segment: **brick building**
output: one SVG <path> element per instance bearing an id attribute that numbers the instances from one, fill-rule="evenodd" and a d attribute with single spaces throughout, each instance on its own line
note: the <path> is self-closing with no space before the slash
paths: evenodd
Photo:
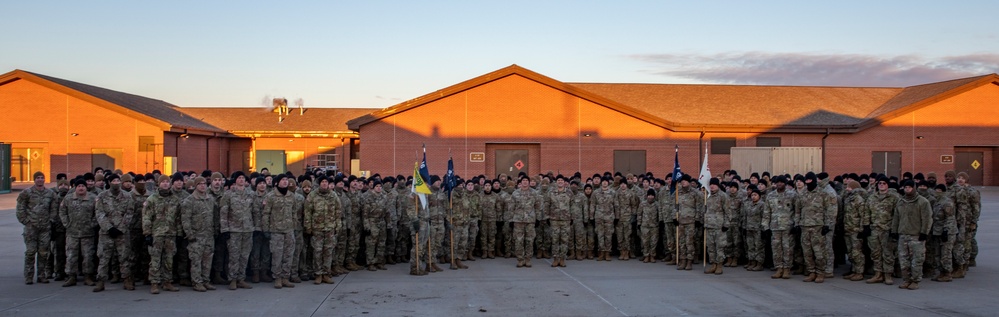
<path id="1" fill-rule="evenodd" d="M 426 144 L 430 173 L 443 174 L 449 155 L 454 157 L 456 174 L 468 175 L 527 172 L 531 174 L 550 171 L 569 173 L 579 171 L 586 175 L 608 171 L 651 171 L 660 175 L 672 170 L 674 146 L 680 146 L 680 166 L 688 173 L 697 174 L 705 145 L 710 151 L 709 165 L 714 172 L 731 168 L 730 152 L 733 147 L 821 147 L 822 169 L 832 174 L 876 171 L 899 176 L 903 171 L 942 172 L 952 169 L 969 172 L 973 184 L 993 185 L 999 182 L 993 164 L 999 157 L 999 76 L 994 74 L 915 86 L 892 88 L 576 83 L 562 82 L 513 65 L 349 121 L 348 126 L 363 136 L 361 169 L 386 174 L 410 174 L 422 144 Z"/>

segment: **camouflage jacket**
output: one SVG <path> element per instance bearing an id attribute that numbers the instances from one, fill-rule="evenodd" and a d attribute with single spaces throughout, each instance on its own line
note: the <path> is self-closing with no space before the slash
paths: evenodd
<path id="1" fill-rule="evenodd" d="M 242 190 L 230 190 L 225 193 L 221 201 L 220 216 L 220 232 L 237 232 L 244 233 L 254 231 L 254 202 L 257 195 L 252 191 L 246 189 Z"/>
<path id="2" fill-rule="evenodd" d="M 733 194 L 731 192 L 726 202 L 726 213 L 729 218 L 727 221 L 729 227 L 734 228 L 740 228 L 744 226 L 743 221 L 743 213 L 744 195 L 741 195 L 744 191 L 739 191 Z"/>
<path id="3" fill-rule="evenodd" d="M 465 193 L 465 198 L 469 203 L 469 221 L 479 221 L 482 217 L 481 196 L 482 196 L 481 192 L 477 190 L 473 190 L 473 191 Z"/>
<path id="4" fill-rule="evenodd" d="M 49 229 L 52 223 L 58 222 L 60 202 L 56 193 L 51 189 L 47 188 L 40 190 L 33 186 L 20 192 L 17 197 L 16 202 L 16 217 L 19 222 L 24 225 L 39 229 Z"/>
<path id="5" fill-rule="evenodd" d="M 793 217 L 795 208 L 796 193 L 791 190 L 785 190 L 782 192 L 775 190 L 767 195 L 762 217 L 761 218 L 762 230 L 775 230 L 779 231 L 791 229 L 795 225 Z"/>
<path id="6" fill-rule="evenodd" d="M 221 233 L 220 210 L 221 212 L 222 199 L 225 195 L 226 191 L 224 187 L 220 188 L 219 190 L 215 190 L 209 185 L 208 192 L 215 202 L 213 213 L 213 227 L 215 233 Z"/>
<path id="7" fill-rule="evenodd" d="M 308 197 L 305 204 L 304 213 L 304 225 L 306 231 L 320 232 L 321 231 L 337 231 L 341 229 L 342 223 L 343 210 L 339 196 L 332 190 L 328 190 L 324 192 L 316 188 Z"/>
<path id="8" fill-rule="evenodd" d="M 388 215 L 388 220 L 386 224 L 387 228 L 391 230 L 395 230 L 400 217 L 399 212 L 397 208 L 398 194 L 391 187 L 385 186 L 383 189 L 383 195 L 385 200 L 385 204 Z"/>
<path id="9" fill-rule="evenodd" d="M 181 235 L 180 212 L 181 201 L 179 197 L 168 190 L 160 191 L 158 191 L 149 196 L 143 206 L 142 220 L 143 235 L 151 235 L 155 237 L 175 237 Z"/>
<path id="10" fill-rule="evenodd" d="M 480 198 L 479 204 L 481 211 L 482 216 L 481 217 L 481 221 L 494 222 L 499 220 L 497 210 L 497 200 L 498 194 L 491 193 L 487 194 L 483 193 Z"/>
<path id="11" fill-rule="evenodd" d="M 571 212 L 574 196 L 571 190 L 567 189 L 560 190 L 556 189 L 549 192 L 547 202 L 549 205 L 548 209 L 549 213 L 548 220 L 565 221 L 572 220 L 572 212 Z"/>
<path id="12" fill-rule="evenodd" d="M 705 228 L 712 229 L 719 229 L 723 227 L 732 227 L 728 220 L 732 218 L 729 211 L 728 206 L 729 195 L 719 189 L 718 191 L 709 195 L 706 201 L 706 206 L 703 217 L 703 223 Z"/>
<path id="13" fill-rule="evenodd" d="M 261 227 L 262 231 L 267 232 L 286 233 L 290 233 L 294 231 L 296 227 L 296 210 L 295 212 L 296 198 L 294 192 L 289 191 L 285 194 L 281 194 L 276 188 L 266 196 L 263 207 Z"/>
<path id="14" fill-rule="evenodd" d="M 142 217 L 143 205 L 150 195 L 150 192 L 147 191 L 142 194 L 138 193 L 137 189 L 133 189 L 130 193 L 133 206 L 134 213 L 132 218 L 132 222 L 129 224 L 129 228 L 134 231 L 141 232 L 142 228 Z"/>
<path id="15" fill-rule="evenodd" d="M 841 196 L 843 201 L 842 205 L 843 213 L 843 221 L 844 231 L 847 233 L 857 233 L 862 231 L 864 226 L 869 226 L 871 223 L 871 213 L 863 196 L 860 192 L 860 190 L 855 190 L 846 192 Z"/>
<path id="16" fill-rule="evenodd" d="M 369 230 L 377 228 L 385 228 L 389 217 L 387 206 L 386 196 L 384 192 L 375 192 L 374 190 L 370 190 L 362 195 L 360 202 L 363 220 L 363 226 Z"/>
<path id="17" fill-rule="evenodd" d="M 932 235 L 942 235 L 944 230 L 947 230 L 949 235 L 958 233 L 955 215 L 956 211 L 953 202 L 947 194 L 941 193 L 937 198 L 933 207 L 933 218 Z"/>
<path id="18" fill-rule="evenodd" d="M 592 206 L 594 213 L 594 219 L 598 221 L 611 222 L 616 219 L 617 213 L 615 210 L 615 198 L 616 194 L 614 190 L 610 188 L 606 189 L 601 188 L 593 191 L 591 199 Z"/>
<path id="19" fill-rule="evenodd" d="M 538 206 L 535 211 L 536 220 L 541 221 L 548 220 L 550 215 L 550 201 L 549 203 L 550 196 L 548 195 L 549 191 L 547 185 L 541 189 L 537 189 L 531 190 L 535 196 Z"/>
<path id="20" fill-rule="evenodd" d="M 796 225 L 804 227 L 821 226 L 829 226 L 831 230 L 835 224 L 835 218 L 837 209 L 833 202 L 835 198 L 820 188 L 813 190 L 805 190 L 798 195 L 795 204 L 795 208 L 794 221 Z"/>
<path id="21" fill-rule="evenodd" d="M 638 225 L 644 227 L 657 227 L 659 223 L 659 214 L 658 201 L 653 201 L 651 202 L 647 199 L 643 199 L 639 205 L 637 215 Z"/>
<path id="22" fill-rule="evenodd" d="M 184 234 L 190 239 L 195 238 L 206 243 L 208 238 L 212 238 L 216 233 L 214 229 L 214 213 L 216 200 L 212 195 L 207 193 L 203 195 L 196 192 L 195 194 L 190 195 L 181 202 L 181 222 Z"/>
<path id="23" fill-rule="evenodd" d="M 470 195 L 462 188 L 456 188 L 452 191 L 451 200 L 452 198 L 451 207 L 451 211 L 448 216 L 451 223 L 459 226 L 467 224 L 470 219 L 470 214 L 472 207 L 472 202 L 469 198 Z"/>
<path id="24" fill-rule="evenodd" d="M 746 202 L 742 205 L 742 211 L 744 227 L 746 230 L 757 231 L 762 230 L 763 226 L 762 222 L 762 218 L 766 203 L 762 198 L 755 203 L 750 200 Z"/>
<path id="25" fill-rule="evenodd" d="M 413 218 L 412 217 L 415 211 L 413 210 L 418 203 L 418 198 L 413 194 L 409 188 L 404 187 L 397 189 L 396 200 L 396 210 L 399 216 L 398 222 L 399 226 L 410 226 Z"/>
<path id="26" fill-rule="evenodd" d="M 575 222 L 583 222 L 593 218 L 587 218 L 589 208 L 589 202 L 588 198 L 584 193 L 580 191 L 572 195 L 570 210 L 570 218 Z"/>
<path id="27" fill-rule="evenodd" d="M 442 190 L 438 190 L 427 197 L 429 202 L 429 215 L 432 224 L 443 224 L 445 219 L 447 218 L 448 201 L 448 197 L 446 192 Z"/>
<path id="28" fill-rule="evenodd" d="M 615 191 L 614 200 L 614 204 L 615 218 L 624 221 L 630 221 L 631 217 L 635 214 L 637 208 L 640 200 L 633 190 L 623 190 L 619 189 Z"/>
<path id="29" fill-rule="evenodd" d="M 657 194 L 657 199 L 659 203 L 659 207 L 660 213 L 659 217 L 660 221 L 666 222 L 670 222 L 676 219 L 676 208 L 677 198 L 676 193 L 670 193 L 669 187 L 663 187 Z"/>
<path id="30" fill-rule="evenodd" d="M 294 224 L 295 226 L 294 231 L 300 231 L 304 230 L 304 219 L 305 197 L 300 191 L 296 191 L 294 195 L 294 204 L 295 218 Z"/>
<path id="31" fill-rule="evenodd" d="M 130 192 L 120 189 L 118 195 L 112 194 L 113 190 L 107 190 L 97 196 L 95 209 L 96 215 L 96 219 L 100 228 L 99 233 L 106 234 L 110 228 L 114 227 L 122 231 L 127 231 L 132 223 L 133 219 L 136 215 L 135 208 Z"/>
<path id="32" fill-rule="evenodd" d="M 351 208 L 347 209 L 345 207 L 345 224 L 352 228 L 361 228 L 363 224 L 362 208 L 361 199 L 364 192 L 358 191 L 347 191 L 346 196 L 350 201 Z"/>
<path id="33" fill-rule="evenodd" d="M 890 228 L 896 203 L 899 199 L 899 196 L 895 191 L 889 190 L 885 193 L 875 192 L 869 195 L 867 201 L 868 208 L 871 215 L 871 220 L 872 228 L 887 232 Z"/>
<path id="34" fill-rule="evenodd" d="M 511 194 L 510 201 L 508 205 L 508 209 L 511 214 L 511 222 L 524 223 L 534 223 L 536 220 L 536 211 L 540 204 L 538 201 L 538 196 L 529 189 L 527 191 L 518 189 Z"/>
<path id="35" fill-rule="evenodd" d="M 265 205 L 266 200 L 268 196 L 266 189 L 264 192 L 253 191 L 253 199 L 251 213 L 253 221 L 254 227 L 253 231 L 263 231 L 263 213 Z"/>
<path id="36" fill-rule="evenodd" d="M 930 234 L 932 227 L 932 208 L 927 199 L 917 194 L 910 196 L 902 195 L 896 204 L 890 232 L 905 235 L 909 235 Z"/>
<path id="37" fill-rule="evenodd" d="M 89 192 L 83 197 L 79 197 L 74 192 L 66 196 L 59 209 L 59 217 L 61 221 L 67 229 L 67 237 L 72 237 L 76 238 L 85 237 L 91 237 L 95 234 L 94 229 L 98 227 L 95 210 L 95 205 L 96 196 Z"/>
<path id="38" fill-rule="evenodd" d="M 679 207 L 678 223 L 685 225 L 691 224 L 702 221 L 703 217 L 704 203 L 704 198 L 702 193 L 689 187 L 678 189 L 679 193 L 678 195 Z"/>
<path id="39" fill-rule="evenodd" d="M 353 213 L 353 210 L 357 209 L 352 204 L 352 200 L 348 196 L 350 192 L 340 189 L 334 189 L 334 191 L 339 198 L 343 209 L 342 216 L 342 226 L 346 228 L 355 228 L 350 225 L 353 223 L 350 219 Z"/>

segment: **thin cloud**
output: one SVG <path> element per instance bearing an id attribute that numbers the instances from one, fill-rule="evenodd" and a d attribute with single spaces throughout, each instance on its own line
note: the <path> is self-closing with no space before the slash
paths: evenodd
<path id="1" fill-rule="evenodd" d="M 656 65 L 649 73 L 715 83 L 777 85 L 852 86 L 874 86 L 901 87 L 999 72 L 999 54 L 976 54 L 928 58 L 917 55 L 885 56 L 854 54 L 829 54 L 740 52 L 708 55 L 686 54 L 650 54 L 629 56 L 630 58 Z"/>

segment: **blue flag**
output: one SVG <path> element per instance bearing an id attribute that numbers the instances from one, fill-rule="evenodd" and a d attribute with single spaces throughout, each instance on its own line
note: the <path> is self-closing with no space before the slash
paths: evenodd
<path id="1" fill-rule="evenodd" d="M 449 156 L 448 166 L 446 174 L 444 178 L 444 189 L 448 194 L 449 198 L 452 191 L 456 186 L 457 181 L 454 173 L 453 166 L 453 159 Z"/>
<path id="2" fill-rule="evenodd" d="M 679 181 L 683 174 L 680 167 L 678 157 L 678 144 L 675 148 L 675 160 L 674 164 L 672 181 L 670 185 L 671 194 L 675 192 L 676 188 L 676 185 Z"/>
<path id="3" fill-rule="evenodd" d="M 423 159 L 419 166 L 419 173 L 422 179 L 426 182 L 430 182 L 430 175 L 427 167 L 426 156 L 426 152 L 425 143 L 423 146 Z"/>

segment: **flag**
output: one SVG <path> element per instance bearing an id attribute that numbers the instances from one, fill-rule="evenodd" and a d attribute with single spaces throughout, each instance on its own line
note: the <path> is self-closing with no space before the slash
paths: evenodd
<path id="1" fill-rule="evenodd" d="M 450 200 L 452 190 L 456 187 L 456 182 L 457 182 L 456 178 L 454 174 L 453 165 L 453 158 L 449 157 L 448 166 L 447 171 L 444 177 L 444 189 L 447 193 Z"/>
<path id="2" fill-rule="evenodd" d="M 423 158 L 422 162 L 419 166 L 419 174 L 422 178 L 424 182 L 430 181 L 430 175 L 427 167 L 426 154 L 426 148 L 424 143 L 423 148 Z M 430 194 L 429 190 L 426 194 Z"/>
<path id="3" fill-rule="evenodd" d="M 701 168 L 699 178 L 698 176 L 698 181 L 702 186 L 702 188 L 708 189 L 709 183 L 711 177 L 710 170 L 708 166 L 708 149 L 706 143 L 705 151 L 704 160 Z"/>
<path id="4" fill-rule="evenodd" d="M 414 193 L 419 197 L 422 206 L 425 210 L 428 206 L 428 203 L 426 195 L 431 193 L 431 190 L 422 177 L 419 172 L 420 168 L 419 169 L 420 164 L 418 162 L 414 162 L 414 166 L 413 179 L 411 190 Z"/>
<path id="5" fill-rule="evenodd" d="M 683 174 L 680 167 L 678 157 L 678 144 L 675 148 L 675 156 L 672 180 L 670 186 L 670 192 L 671 194 L 675 193 L 676 189 L 676 185 L 679 181 Z"/>

